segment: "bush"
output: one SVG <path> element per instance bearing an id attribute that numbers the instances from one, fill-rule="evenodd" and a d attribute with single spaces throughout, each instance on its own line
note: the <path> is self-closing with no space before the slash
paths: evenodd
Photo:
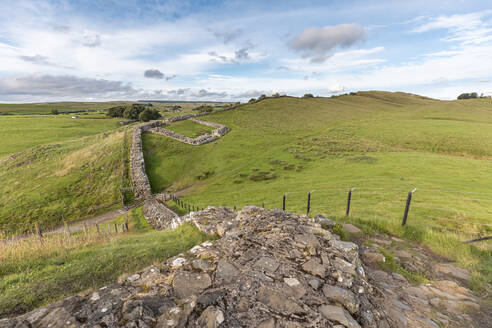
<path id="1" fill-rule="evenodd" d="M 307 93 L 308 94 L 304 94 L 303 98 L 313 98 L 314 97 L 313 94 Z"/>
<path id="2" fill-rule="evenodd" d="M 276 178 L 276 176 L 274 172 L 260 171 L 259 171 L 249 175 L 249 179 L 253 181 L 262 181 L 274 179 Z"/>
<path id="3" fill-rule="evenodd" d="M 247 102 L 252 103 L 256 102 L 256 99 L 254 98 L 252 98 Z"/>
<path id="4" fill-rule="evenodd" d="M 478 98 L 478 94 L 475 92 L 471 92 L 473 93 L 464 93 L 460 94 L 457 98 L 459 100 L 465 99 L 469 99 Z"/>
<path id="5" fill-rule="evenodd" d="M 51 114 L 56 115 L 60 114 L 59 113 L 57 109 L 52 109 L 51 112 Z"/>
<path id="6" fill-rule="evenodd" d="M 124 106 L 116 106 L 118 107 L 113 107 L 108 109 L 107 116 L 114 117 L 123 117 L 123 112 L 125 111 L 126 107 Z"/>
<path id="7" fill-rule="evenodd" d="M 128 119 L 135 120 L 139 119 L 139 117 L 140 113 L 144 111 L 145 109 L 149 107 L 147 104 L 131 104 L 133 105 L 122 106 L 118 106 L 110 108 L 108 110 L 107 116 L 114 117 L 126 118 Z"/>
<path id="8" fill-rule="evenodd" d="M 161 117 L 161 115 L 158 110 L 149 108 L 146 108 L 139 114 L 138 119 L 141 121 L 146 122 L 157 119 Z"/>
<path id="9" fill-rule="evenodd" d="M 279 93 L 278 93 L 276 93 L 271 96 L 276 98 L 281 96 L 280 95 Z"/>
<path id="10" fill-rule="evenodd" d="M 261 100 L 266 99 L 266 95 L 264 94 L 263 94 L 257 99 Z"/>
<path id="11" fill-rule="evenodd" d="M 213 107 L 209 105 L 202 105 L 192 109 L 194 111 L 198 111 L 200 113 L 208 112 L 212 112 L 213 111 Z"/>

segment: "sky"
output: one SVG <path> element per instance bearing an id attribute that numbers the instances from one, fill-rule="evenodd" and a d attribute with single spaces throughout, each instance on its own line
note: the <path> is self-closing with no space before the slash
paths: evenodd
<path id="1" fill-rule="evenodd" d="M 454 99 L 462 92 L 476 92 L 492 96 L 492 3 L 488 0 L 379 0 L 269 1 L 105 0 L 54 0 L 48 1 L 0 0 L 0 102 L 91 101 L 152 99 L 157 100 L 244 101 L 262 94 L 270 95 L 276 93 L 300 96 L 306 93 L 325 96 L 362 90 L 403 91 L 441 99 Z"/>

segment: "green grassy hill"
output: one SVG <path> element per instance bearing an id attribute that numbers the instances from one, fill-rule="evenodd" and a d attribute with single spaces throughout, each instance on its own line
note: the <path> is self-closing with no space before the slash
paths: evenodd
<path id="1" fill-rule="evenodd" d="M 0 162 L 0 230 L 8 233 L 29 231 L 35 222 L 39 222 L 43 228 L 55 226 L 67 220 L 72 220 L 94 215 L 121 206 L 120 195 L 120 187 L 130 187 L 127 158 L 129 147 L 129 130 L 121 128 L 115 131 L 39 146 L 25 150 L 12 158 L 4 157 Z"/>
<path id="2" fill-rule="evenodd" d="M 388 232 L 425 243 L 441 254 L 457 261 L 476 272 L 477 281 L 485 279 L 492 280 L 492 265 L 483 265 L 492 261 L 490 244 L 460 245 L 461 241 L 492 232 L 492 133 L 492 102 L 489 98 L 458 101 L 440 101 L 404 93 L 372 92 L 360 92 L 355 95 L 345 95 L 340 97 L 303 99 L 288 97 L 274 98 L 243 106 L 236 110 L 209 115 L 205 119 L 223 124 L 231 128 L 231 132 L 215 142 L 198 147 L 187 145 L 159 135 L 145 134 L 143 139 L 148 173 L 154 191 L 168 190 L 175 192 L 182 190 L 186 202 L 200 206 L 215 205 L 240 206 L 265 202 L 268 208 L 281 208 L 282 194 L 287 193 L 287 210 L 305 214 L 307 193 L 313 189 L 311 213 L 323 213 L 343 220 L 348 188 L 356 187 L 352 199 L 351 220 L 369 229 Z M 401 228 L 401 220 L 407 195 L 414 188 L 419 188 L 414 195 L 407 228 Z"/>

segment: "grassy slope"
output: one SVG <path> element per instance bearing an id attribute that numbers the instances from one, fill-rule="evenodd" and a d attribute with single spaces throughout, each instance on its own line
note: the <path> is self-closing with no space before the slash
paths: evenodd
<path id="1" fill-rule="evenodd" d="M 76 139 L 84 136 L 91 135 L 115 129 L 118 125 L 117 120 L 111 119 L 87 119 L 82 116 L 78 119 L 72 119 L 70 115 L 28 116 L 11 115 L 9 116 L 0 116 L 0 140 L 2 140 L 2 145 L 0 148 L 0 158 L 36 146 L 50 143 Z"/>
<path id="2" fill-rule="evenodd" d="M 204 241 L 209 238 L 194 227 L 186 224 L 173 231 L 155 231 L 149 227 L 141 212 L 141 208 L 130 213 L 130 233 L 101 237 L 97 235 L 87 238 L 81 234 L 72 236 L 70 242 L 63 236 L 49 236 L 42 246 L 37 240 L 27 240 L 22 244 L 17 243 L 15 247 L 0 245 L 0 317 L 22 313 L 90 288 L 97 288 L 114 282 L 121 274 L 133 272 L 154 263 L 159 263 Z M 102 226 L 101 231 L 108 230 Z"/>
<path id="3" fill-rule="evenodd" d="M 188 137 L 194 138 L 206 133 L 211 132 L 215 128 L 208 126 L 203 125 L 187 120 L 179 121 L 165 127 L 165 128 Z"/>
<path id="4" fill-rule="evenodd" d="M 129 133 L 124 141 L 125 129 L 120 129 L 111 133 L 105 133 L 63 142 L 36 147 L 25 151 L 20 155 L 13 159 L 4 158 L 0 163 L 0 230 L 7 230 L 11 232 L 28 230 L 32 228 L 32 223 L 38 221 L 43 228 L 59 224 L 64 220 L 76 219 L 96 214 L 105 211 L 111 207 L 119 206 L 121 187 L 127 187 L 129 183 L 127 164 L 122 161 L 127 154 Z"/>
<path id="5" fill-rule="evenodd" d="M 216 142 L 198 147 L 189 146 L 158 135 L 144 135 L 147 169 L 154 190 L 179 190 L 187 187 L 186 202 L 200 206 L 260 204 L 265 201 L 268 207 L 281 207 L 281 194 L 288 192 L 286 209 L 300 213 L 305 212 L 307 191 L 316 190 L 312 198 L 312 212 L 343 217 L 347 192 L 350 187 L 358 187 L 353 196 L 352 218 L 386 231 L 424 242 L 443 255 L 456 260 L 475 271 L 477 280 L 492 280 L 491 251 L 486 243 L 463 246 L 458 244 L 461 240 L 492 232 L 492 193 L 489 188 L 492 183 L 492 143 L 486 141 L 492 139 L 492 101 L 485 99 L 445 102 L 399 93 L 370 92 L 330 99 L 323 98 L 301 99 L 290 98 L 270 99 L 229 112 L 215 114 L 206 118 L 233 128 L 230 133 Z M 400 224 L 407 193 L 415 187 L 420 188 L 414 196 L 407 229 L 401 229 Z M 261 176 L 260 172 L 273 172 L 277 178 L 263 181 L 253 181 L 248 177 Z M 198 180 L 198 176 L 207 171 L 215 172 L 206 180 Z"/>

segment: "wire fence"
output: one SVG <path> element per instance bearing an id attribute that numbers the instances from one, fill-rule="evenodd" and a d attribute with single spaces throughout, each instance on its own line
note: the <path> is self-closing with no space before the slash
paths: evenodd
<path id="1" fill-rule="evenodd" d="M 492 233 L 492 192 L 480 192 L 427 188 L 410 190 L 403 188 L 364 187 L 352 188 L 338 186 L 327 188 L 317 184 L 315 191 L 297 190 L 277 193 L 276 200 L 261 200 L 262 191 L 271 196 L 273 191 L 266 192 L 265 188 L 247 189 L 248 194 L 257 193 L 256 197 L 249 202 L 243 200 L 244 191 L 227 192 L 228 202 L 211 204 L 199 201 L 195 202 L 172 195 L 172 198 L 176 205 L 186 211 L 196 211 L 204 209 L 207 205 L 222 206 L 227 206 L 231 208 L 239 208 L 245 205 L 254 205 L 280 209 L 298 214 L 326 214 L 338 217 L 347 217 L 355 214 L 358 218 L 385 220 L 388 224 L 401 224 L 404 228 L 407 224 L 414 225 L 423 225 L 427 228 L 433 228 L 458 234 L 465 239 L 475 238 L 482 240 L 490 240 L 486 236 Z M 225 193 L 217 191 L 206 192 L 212 196 Z M 484 197 L 490 195 L 491 199 L 483 198 L 476 198 L 478 194 Z"/>

